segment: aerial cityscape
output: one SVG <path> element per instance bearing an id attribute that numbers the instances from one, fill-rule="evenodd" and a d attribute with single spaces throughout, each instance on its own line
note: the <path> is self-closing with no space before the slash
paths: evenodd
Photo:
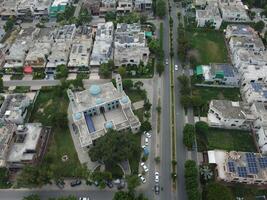
<path id="1" fill-rule="evenodd" d="M 267 200 L 267 0 L 0 0 L 0 200 Z"/>

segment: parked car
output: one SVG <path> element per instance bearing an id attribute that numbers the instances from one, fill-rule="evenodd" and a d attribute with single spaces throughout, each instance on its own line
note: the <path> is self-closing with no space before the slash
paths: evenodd
<path id="1" fill-rule="evenodd" d="M 70 183 L 71 187 L 75 187 L 76 186 L 81 185 L 81 180 L 77 179 L 75 180 Z"/>
<path id="2" fill-rule="evenodd" d="M 151 138 L 151 134 L 150 133 L 145 131 L 144 133 L 145 137 L 150 138 Z"/>
<path id="3" fill-rule="evenodd" d="M 158 184 L 154 186 L 155 193 L 157 196 L 160 192 L 160 186 Z"/>
<path id="4" fill-rule="evenodd" d="M 113 184 L 112 181 L 106 181 L 106 185 L 110 188 L 113 188 Z"/>
<path id="5" fill-rule="evenodd" d="M 142 149 L 145 149 L 147 147 L 144 145 L 142 145 Z"/>
<path id="6" fill-rule="evenodd" d="M 143 163 L 142 161 L 141 166 L 145 172 L 148 172 L 149 170 L 147 166 L 146 166 L 144 162 Z"/>
<path id="7" fill-rule="evenodd" d="M 80 197 L 79 200 L 90 200 L 90 198 L 88 197 Z"/>
<path id="8" fill-rule="evenodd" d="M 175 71 L 179 70 L 178 69 L 178 65 L 175 65 Z"/>
<path id="9" fill-rule="evenodd" d="M 155 172 L 155 182 L 158 183 L 159 183 L 159 172 Z"/>
<path id="10" fill-rule="evenodd" d="M 60 179 L 56 181 L 56 185 L 61 189 L 63 189 L 65 184 L 64 180 Z"/>
<path id="11" fill-rule="evenodd" d="M 143 174 L 138 174 L 138 176 L 140 179 L 142 183 L 146 183 L 146 179 L 141 175 Z"/>
<path id="12" fill-rule="evenodd" d="M 145 146 L 148 146 L 149 140 L 148 138 L 145 138 Z"/>

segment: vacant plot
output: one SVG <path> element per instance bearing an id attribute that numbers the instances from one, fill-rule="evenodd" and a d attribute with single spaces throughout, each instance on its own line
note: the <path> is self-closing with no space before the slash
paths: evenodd
<path id="1" fill-rule="evenodd" d="M 205 31 L 197 29 L 189 29 L 191 30 L 187 30 L 187 34 L 189 41 L 190 46 L 193 48 L 193 55 L 191 56 L 195 57 L 196 62 L 197 66 L 199 64 L 208 64 L 212 62 L 221 63 L 229 62 L 228 56 L 228 52 L 224 41 L 224 37 L 223 33 L 218 31 L 212 30 L 205 30 Z"/>
<path id="2" fill-rule="evenodd" d="M 252 135 L 248 132 L 247 131 L 233 130 L 221 129 L 211 128 L 206 136 L 207 144 L 207 148 L 208 150 L 215 149 L 219 149 L 231 151 L 232 150 L 239 151 L 256 152 L 256 149 L 254 144 Z"/>

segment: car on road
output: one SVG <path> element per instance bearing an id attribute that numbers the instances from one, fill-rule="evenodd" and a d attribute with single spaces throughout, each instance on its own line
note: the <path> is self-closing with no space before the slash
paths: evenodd
<path id="1" fill-rule="evenodd" d="M 159 172 L 155 172 L 155 182 L 158 183 L 159 183 Z"/>
<path id="2" fill-rule="evenodd" d="M 156 195 L 158 195 L 160 192 L 160 186 L 158 184 L 154 186 L 154 190 Z"/>
<path id="3" fill-rule="evenodd" d="M 81 183 L 81 180 L 77 179 L 75 180 L 70 183 L 71 188 L 72 187 L 76 187 L 75 186 L 81 185 L 82 181 Z"/>
<path id="4" fill-rule="evenodd" d="M 149 139 L 147 138 L 145 138 L 145 146 L 148 146 Z"/>
<path id="5" fill-rule="evenodd" d="M 178 71 L 178 65 L 175 65 L 175 71 Z"/>
<path id="6" fill-rule="evenodd" d="M 143 163 L 142 161 L 141 166 L 145 172 L 148 172 L 149 170 L 147 166 L 146 166 L 144 162 Z"/>
<path id="7" fill-rule="evenodd" d="M 88 197 L 80 197 L 79 200 L 90 200 L 90 198 Z"/>
<path id="8" fill-rule="evenodd" d="M 168 65 L 168 59 L 166 59 L 165 62 L 166 65 Z"/>
<path id="9" fill-rule="evenodd" d="M 145 137 L 150 138 L 151 138 L 151 134 L 148 132 L 144 131 L 144 133 Z"/>
<path id="10" fill-rule="evenodd" d="M 143 174 L 138 174 L 138 176 L 140 179 L 142 183 L 146 183 L 146 179 L 141 175 Z"/>

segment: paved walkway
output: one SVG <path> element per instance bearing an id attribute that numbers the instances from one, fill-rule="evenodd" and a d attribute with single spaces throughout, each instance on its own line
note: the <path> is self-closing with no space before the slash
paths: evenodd
<path id="1" fill-rule="evenodd" d="M 142 100 L 137 102 L 136 102 L 132 104 L 134 110 L 136 110 L 142 108 L 143 108 L 144 104 L 144 101 Z"/>

